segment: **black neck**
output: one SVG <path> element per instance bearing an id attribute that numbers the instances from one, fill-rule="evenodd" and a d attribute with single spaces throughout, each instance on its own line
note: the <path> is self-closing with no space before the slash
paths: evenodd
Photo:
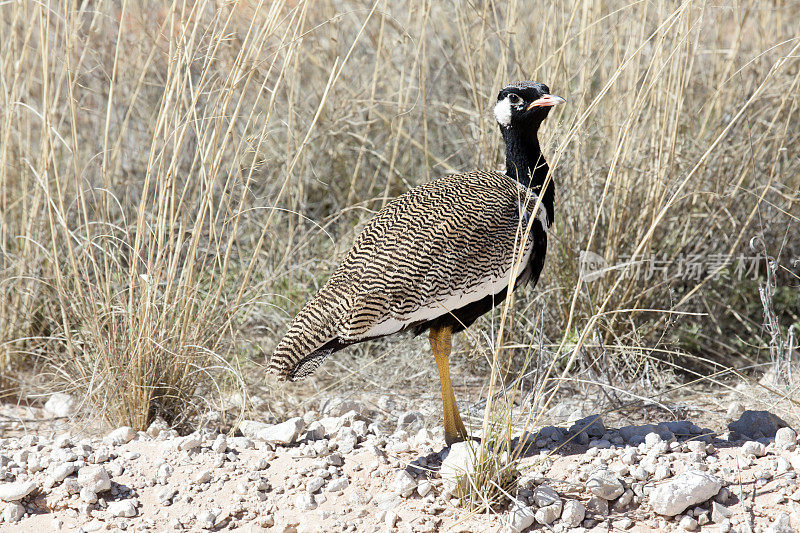
<path id="1" fill-rule="evenodd" d="M 542 194 L 542 203 L 546 209 L 548 220 L 552 224 L 554 217 L 554 185 L 551 179 L 543 195 L 541 191 L 548 174 L 548 166 L 541 152 L 536 130 L 526 134 L 514 128 L 501 128 L 502 134 L 504 138 L 506 147 L 506 174 L 513 179 L 517 180 L 522 185 L 531 189 L 538 194 Z"/>

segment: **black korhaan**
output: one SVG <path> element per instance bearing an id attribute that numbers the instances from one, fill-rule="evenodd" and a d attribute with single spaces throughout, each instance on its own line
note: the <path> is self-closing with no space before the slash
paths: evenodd
<path id="1" fill-rule="evenodd" d="M 545 259 L 548 229 L 554 220 L 554 184 L 545 183 L 549 170 L 540 150 L 537 132 L 553 106 L 564 102 L 541 83 L 526 81 L 509 84 L 500 91 L 493 111 L 506 145 L 506 172 L 482 171 L 448 176 L 410 190 L 385 206 L 362 230 L 340 266 L 322 288 L 295 317 L 271 358 L 269 369 L 283 379 L 297 380 L 313 372 L 328 355 L 349 345 L 408 330 L 417 334 L 430 330 L 430 341 L 440 375 L 444 412 L 445 439 L 449 445 L 468 436 L 458 412 L 450 381 L 448 365 L 452 333 L 461 331 L 505 299 L 507 291 L 538 280 Z"/>

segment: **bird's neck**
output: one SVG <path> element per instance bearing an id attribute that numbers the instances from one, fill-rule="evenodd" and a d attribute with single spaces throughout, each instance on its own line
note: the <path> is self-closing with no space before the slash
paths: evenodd
<path id="1" fill-rule="evenodd" d="M 554 185 L 551 179 L 543 193 L 541 192 L 548 174 L 548 165 L 542 155 L 536 131 L 528 132 L 521 132 L 511 128 L 501 128 L 506 148 L 506 174 L 517 181 L 522 185 L 537 193 L 542 195 L 542 203 L 546 210 L 548 219 L 552 223 L 554 216 Z"/>

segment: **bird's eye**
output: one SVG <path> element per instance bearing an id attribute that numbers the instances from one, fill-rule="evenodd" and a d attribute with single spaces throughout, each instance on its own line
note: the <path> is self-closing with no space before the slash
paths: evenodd
<path id="1" fill-rule="evenodd" d="M 518 105 L 522 103 L 522 98 L 518 95 L 513 93 L 509 95 L 509 100 L 511 104 Z"/>

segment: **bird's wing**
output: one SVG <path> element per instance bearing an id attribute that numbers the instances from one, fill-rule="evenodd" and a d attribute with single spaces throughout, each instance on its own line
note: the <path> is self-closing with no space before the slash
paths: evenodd
<path id="1" fill-rule="evenodd" d="M 332 278 L 347 286 L 351 299 L 339 322 L 338 333 L 341 338 L 354 341 L 391 334 L 417 323 L 433 319 L 489 295 L 497 294 L 508 286 L 512 275 L 524 268 L 531 250 L 530 241 L 522 245 L 525 226 L 536 198 L 504 174 L 477 172 L 447 177 L 409 191 L 385 207 L 360 233 L 350 251 Z"/>

